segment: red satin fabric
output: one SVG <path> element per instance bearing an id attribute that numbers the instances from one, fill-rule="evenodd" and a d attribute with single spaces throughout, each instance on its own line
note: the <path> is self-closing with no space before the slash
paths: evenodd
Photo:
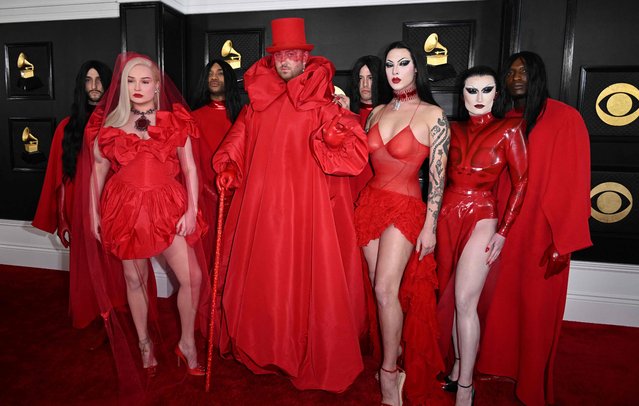
<path id="1" fill-rule="evenodd" d="M 482 116 L 471 116 L 467 122 L 456 122 L 451 124 L 451 140 L 449 158 L 447 169 L 447 185 L 444 195 L 437 230 L 437 244 L 435 252 L 438 263 L 438 277 L 440 290 L 437 312 L 440 331 L 440 347 L 443 356 L 452 362 L 452 332 L 455 303 L 454 278 L 457 263 L 478 221 L 498 217 L 496 202 L 492 192 L 501 174 L 507 166 L 514 186 L 510 195 L 504 196 L 508 201 L 505 214 L 500 221 L 498 232 L 506 237 L 521 208 L 526 189 L 528 163 L 524 138 L 522 132 L 522 123 L 520 119 L 497 120 L 489 113 Z"/>
<path id="2" fill-rule="evenodd" d="M 156 125 L 148 128 L 149 140 L 144 140 L 133 134 L 129 134 L 117 128 L 109 127 L 99 133 L 98 145 L 104 157 L 110 161 L 114 173 L 105 184 L 101 197 L 101 238 L 104 248 L 120 259 L 148 258 L 159 254 L 169 247 L 173 241 L 177 222 L 185 212 L 187 207 L 186 190 L 176 178 L 180 171 L 180 163 L 175 152 L 178 147 L 183 147 L 188 137 L 197 137 L 198 133 L 188 112 L 179 105 L 175 105 L 173 112 L 160 111 L 156 112 Z M 185 238 L 192 246 L 208 229 L 202 218 L 201 211 L 198 211 L 196 230 Z"/>
<path id="3" fill-rule="evenodd" d="M 64 137 L 64 130 L 69 121 L 69 117 L 65 117 L 58 125 L 54 134 L 48 160 L 47 169 L 38 205 L 32 225 L 37 228 L 53 234 L 58 227 L 58 211 L 62 209 L 70 227 L 72 242 L 75 241 L 73 222 L 74 180 L 64 179 L 62 164 L 62 141 Z M 69 247 L 69 275 L 70 279 L 69 296 L 69 310 L 72 321 L 72 325 L 76 328 L 84 328 L 99 315 L 99 311 L 92 285 L 89 279 L 82 274 L 85 270 L 85 266 L 77 266 L 79 262 L 77 257 L 84 257 L 83 253 L 79 252 L 81 244 L 75 244 Z M 58 207 L 57 191 L 64 184 L 65 192 L 64 207 Z M 80 162 L 83 151 L 79 151 L 78 162 Z"/>
<path id="4" fill-rule="evenodd" d="M 215 183 L 216 175 L 212 165 L 212 157 L 232 125 L 228 117 L 224 101 L 211 101 L 209 104 L 191 112 L 191 115 L 197 124 L 200 130 L 201 137 L 192 140 L 194 147 L 199 149 L 201 173 L 200 179 L 202 194 L 201 200 L 202 204 L 201 210 L 205 221 L 209 226 L 209 232 L 202 236 L 202 244 L 210 269 L 215 262 L 215 256 L 216 230 L 218 226 L 218 202 L 219 196 Z M 221 301 L 225 274 L 217 276 L 219 281 L 217 286 L 215 323 L 213 343 L 217 347 L 219 346 L 220 316 Z M 232 197 L 232 193 L 227 193 L 224 200 L 225 214 L 228 210 Z"/>
<path id="5" fill-rule="evenodd" d="M 355 223 L 359 245 L 366 245 L 370 241 L 377 238 L 392 224 L 414 245 L 424 223 L 426 215 L 426 204 L 422 201 L 418 178 L 419 168 L 431 150 L 416 140 L 409 124 L 384 145 L 377 124 L 368 133 L 368 144 L 375 175 L 362 192 L 356 204 Z M 446 400 L 435 377 L 443 370 L 443 363 L 437 345 L 437 323 L 435 315 L 436 265 L 432 254 L 419 261 L 417 252 L 412 254 L 405 269 L 400 289 L 399 297 L 404 315 L 404 324 L 402 334 L 403 359 L 407 377 L 404 389 L 404 395 L 411 405 L 422 405 L 431 403 L 446 404 Z M 375 355 L 381 351 L 377 324 L 370 326 Z M 376 306 L 368 305 L 370 321 L 377 321 Z"/>
<path id="6" fill-rule="evenodd" d="M 270 56 L 260 60 L 247 71 L 243 78 L 252 104 L 244 108 L 214 157 L 214 168 L 218 173 L 229 165 L 234 165 L 238 171 L 237 188 L 226 222 L 222 265 L 228 267 L 223 298 L 223 321 L 220 344 L 221 353 L 232 355 L 256 373 L 280 373 L 289 377 L 297 388 L 341 392 L 351 384 L 363 368 L 358 339 L 359 331 L 364 328 L 364 291 L 352 220 L 352 199 L 347 178 L 333 175 L 356 175 L 365 166 L 367 153 L 365 135 L 357 123 L 357 117 L 332 103 L 334 66 L 322 57 L 311 57 L 301 75 L 286 83 L 278 76 Z M 322 142 L 322 129 L 339 113 L 343 114 L 340 121 L 353 129 L 341 147 L 331 148 Z"/>
<path id="7" fill-rule="evenodd" d="M 544 110 L 528 138 L 529 170 L 529 184 L 520 214 L 507 239 L 495 271 L 496 284 L 490 308 L 486 318 L 477 367 L 483 373 L 509 377 L 517 381 L 516 393 L 518 398 L 527 405 L 542 405 L 554 402 L 553 367 L 565 304 L 569 270 L 544 280 L 545 266 L 538 266 L 542 255 L 551 242 L 555 244 L 560 254 L 567 254 L 591 245 L 588 223 L 590 212 L 590 157 L 588 133 L 582 118 L 576 110 L 558 101 L 548 99 Z M 509 194 L 509 182 L 500 182 L 498 194 L 500 210 L 504 208 L 502 198 Z M 509 116 L 520 117 L 521 113 L 510 111 Z"/>

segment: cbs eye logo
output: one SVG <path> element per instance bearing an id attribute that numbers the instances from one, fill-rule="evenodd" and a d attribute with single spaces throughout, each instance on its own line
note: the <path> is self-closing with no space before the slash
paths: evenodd
<path id="1" fill-rule="evenodd" d="M 591 203 L 591 216 L 596 220 L 603 223 L 613 223 L 623 220 L 630 212 L 633 205 L 633 200 L 631 192 L 624 186 L 615 182 L 606 182 L 598 185 L 593 188 L 590 193 Z"/>
<path id="2" fill-rule="evenodd" d="M 632 85 L 627 83 L 617 83 L 609 86 L 600 93 L 595 104 L 596 112 L 600 119 L 607 124 L 613 126 L 624 126 L 629 124 L 636 120 L 639 116 L 639 89 Z"/>

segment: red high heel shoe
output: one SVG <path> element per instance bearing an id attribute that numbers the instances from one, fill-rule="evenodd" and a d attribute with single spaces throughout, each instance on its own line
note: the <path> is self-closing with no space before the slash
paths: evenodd
<path id="1" fill-rule="evenodd" d="M 189 375 L 196 376 L 204 376 L 206 372 L 204 367 L 198 364 L 196 367 L 192 368 L 189 367 L 189 364 L 185 356 L 178 345 L 176 345 L 174 352 L 177 357 L 177 362 L 178 368 L 180 365 L 180 360 L 182 360 L 186 366 L 186 370 Z"/>

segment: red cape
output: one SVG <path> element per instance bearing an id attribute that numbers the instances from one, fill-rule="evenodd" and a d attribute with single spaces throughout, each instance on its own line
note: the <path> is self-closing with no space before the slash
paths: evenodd
<path id="1" fill-rule="evenodd" d="M 285 83 L 276 72 L 270 56 L 260 60 L 247 71 L 244 78 L 251 102 L 242 112 L 214 157 L 214 168 L 218 173 L 231 163 L 238 170 L 237 189 L 226 221 L 223 264 L 228 266 L 223 302 L 223 327 L 220 345 L 223 353 L 230 353 L 256 373 L 284 373 L 299 389 L 321 389 L 338 392 L 345 390 L 363 369 L 358 337 L 365 327 L 364 296 L 359 250 L 356 244 L 353 222 L 353 203 L 348 178 L 334 175 L 356 175 L 366 164 L 368 154 L 365 134 L 357 122 L 357 116 L 331 103 L 333 66 L 327 59 L 311 56 L 303 74 Z M 341 146 L 332 149 L 323 142 L 322 130 L 337 114 L 342 114 L 341 123 L 353 128 Z"/>

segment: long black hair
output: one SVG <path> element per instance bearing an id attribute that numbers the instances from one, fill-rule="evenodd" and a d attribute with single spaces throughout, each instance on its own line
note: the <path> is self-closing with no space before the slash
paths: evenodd
<path id="1" fill-rule="evenodd" d="M 469 113 L 465 106 L 463 98 L 465 82 L 468 78 L 478 76 L 492 76 L 495 81 L 497 95 L 495 97 L 492 108 L 493 114 L 499 117 L 503 117 L 494 112 L 497 99 L 500 93 L 500 84 L 498 74 L 490 67 L 482 65 L 479 65 L 465 70 L 458 75 L 456 81 L 456 88 L 460 97 L 459 120 L 465 120 L 469 118 Z"/>
<path id="2" fill-rule="evenodd" d="M 386 103 L 391 99 L 392 90 L 386 80 L 382 62 L 379 57 L 372 55 L 367 55 L 359 58 L 354 64 L 351 75 L 351 101 L 350 105 L 351 109 L 354 113 L 359 113 L 360 109 L 360 104 L 361 98 L 359 89 L 360 79 L 360 71 L 362 67 L 367 66 L 372 76 L 371 90 L 372 100 L 372 108 L 380 104 Z"/>
<path id="3" fill-rule="evenodd" d="M 235 121 L 242 107 L 241 98 L 236 75 L 233 69 L 228 63 L 221 59 L 214 59 L 205 65 L 201 72 L 193 94 L 191 107 L 194 110 L 209 104 L 211 100 L 208 84 L 208 78 L 211 67 L 217 63 L 222 69 L 224 77 L 224 83 L 225 103 L 227 112 L 227 116 L 232 123 Z"/>
<path id="4" fill-rule="evenodd" d="M 428 72 L 425 63 L 419 63 L 412 48 L 406 43 L 402 41 L 396 41 L 389 45 L 384 53 L 384 58 L 386 59 L 390 51 L 394 49 L 407 49 L 409 52 L 414 65 L 417 70 L 415 81 L 418 96 L 421 100 L 437 106 L 439 106 L 437 102 L 434 100 L 428 78 Z"/>
<path id="5" fill-rule="evenodd" d="M 63 176 L 68 179 L 73 179 L 76 172 L 77 157 L 82 147 L 85 126 L 95 106 L 90 105 L 85 83 L 88 71 L 93 68 L 98 72 L 104 93 L 108 89 L 112 75 L 111 69 L 105 64 L 99 61 L 93 60 L 88 60 L 80 68 L 75 80 L 74 99 L 71 109 L 71 113 L 67 124 L 64 129 L 64 136 L 62 142 L 62 162 Z"/>
<path id="6" fill-rule="evenodd" d="M 527 80 L 527 93 L 525 97 L 525 104 L 523 116 L 526 122 L 526 131 L 525 136 L 527 138 L 545 108 L 547 98 L 549 97 L 548 91 L 547 76 L 544 62 L 538 54 L 528 51 L 523 51 L 512 55 L 505 61 L 503 69 L 500 76 L 500 81 L 503 89 L 506 89 L 506 79 L 512 65 L 517 59 L 521 58 L 526 68 Z M 514 100 L 508 91 L 503 91 L 497 101 L 495 111 L 499 114 L 504 114 L 514 107 Z"/>

